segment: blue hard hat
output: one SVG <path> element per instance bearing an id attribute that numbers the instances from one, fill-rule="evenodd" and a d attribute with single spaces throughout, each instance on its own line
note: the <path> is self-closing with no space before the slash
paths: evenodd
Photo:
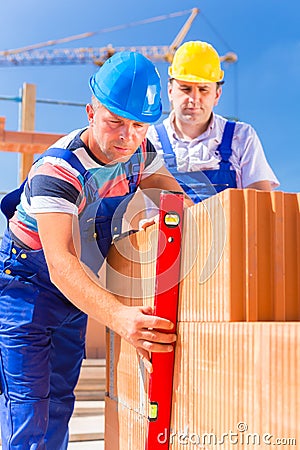
<path id="1" fill-rule="evenodd" d="M 151 123 L 156 121 L 160 118 L 162 111 L 162 107 L 160 95 L 161 88 L 159 74 L 153 63 L 141 54 L 136 52 L 123 51 L 115 54 L 106 61 L 103 65 L 90 79 L 90 88 L 97 99 L 110 111 L 122 117 L 141 122 Z"/>

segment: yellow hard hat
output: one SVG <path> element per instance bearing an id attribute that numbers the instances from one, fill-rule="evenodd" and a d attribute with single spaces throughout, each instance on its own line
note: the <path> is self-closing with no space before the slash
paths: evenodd
<path id="1" fill-rule="evenodd" d="M 224 74 L 223 69 L 221 71 L 220 58 L 216 50 L 208 43 L 200 41 L 191 41 L 185 43 L 178 48 L 174 55 L 172 65 L 168 68 L 169 77 L 182 81 L 202 83 L 222 81 Z"/>

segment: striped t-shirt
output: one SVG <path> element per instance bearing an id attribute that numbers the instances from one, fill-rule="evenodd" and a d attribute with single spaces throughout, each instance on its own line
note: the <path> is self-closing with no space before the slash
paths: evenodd
<path id="1" fill-rule="evenodd" d="M 28 173 L 28 178 L 21 196 L 21 200 L 13 217 L 10 221 L 10 230 L 14 239 L 21 245 L 36 250 L 42 249 L 41 243 L 38 232 L 35 214 L 39 213 L 62 212 L 79 216 L 86 204 L 86 199 L 83 188 L 86 181 L 82 175 L 64 159 L 53 156 L 41 156 Z M 97 160 L 90 150 L 79 137 L 85 129 L 74 131 L 56 142 L 52 147 L 66 149 L 74 153 L 86 170 L 90 172 L 97 187 L 100 198 L 122 196 L 129 193 L 129 185 L 124 162 L 106 165 Z M 164 164 L 158 156 L 150 141 L 146 139 L 136 152 L 138 157 L 139 165 L 138 183 L 144 178 L 156 172 Z"/>

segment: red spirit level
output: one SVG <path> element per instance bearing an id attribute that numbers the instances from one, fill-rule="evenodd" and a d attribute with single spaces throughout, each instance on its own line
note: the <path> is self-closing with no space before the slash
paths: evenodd
<path id="1" fill-rule="evenodd" d="M 163 191 L 160 198 L 158 249 L 156 268 L 155 307 L 155 315 L 169 319 L 174 323 L 174 329 L 169 332 L 176 331 L 177 318 L 178 298 L 180 275 L 180 265 L 183 213 L 183 201 L 184 197 L 182 193 Z M 169 353 L 152 353 L 153 372 L 150 376 L 149 393 L 149 411 L 146 450 L 158 450 L 169 449 L 171 411 L 172 399 L 174 360 L 174 351 Z"/>

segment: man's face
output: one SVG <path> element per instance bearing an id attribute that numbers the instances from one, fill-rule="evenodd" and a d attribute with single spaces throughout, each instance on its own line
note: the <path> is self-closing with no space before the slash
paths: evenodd
<path id="1" fill-rule="evenodd" d="M 91 105 L 87 105 L 87 112 L 90 126 L 89 127 L 90 131 L 89 144 L 91 150 L 98 159 L 105 164 L 109 164 L 126 161 L 128 160 L 141 144 L 145 137 L 149 126 L 149 124 L 139 122 L 120 117 L 106 109 L 103 105 L 100 104 L 95 107 Z"/>
<path id="2" fill-rule="evenodd" d="M 201 124 L 206 123 L 210 119 L 213 108 L 217 105 L 222 91 L 220 86 L 219 88 L 216 83 L 200 83 L 180 81 L 174 79 L 169 82 L 168 94 L 169 92 L 169 99 L 175 112 L 176 117 L 183 122 L 187 122 L 197 124 L 197 123 Z"/>

